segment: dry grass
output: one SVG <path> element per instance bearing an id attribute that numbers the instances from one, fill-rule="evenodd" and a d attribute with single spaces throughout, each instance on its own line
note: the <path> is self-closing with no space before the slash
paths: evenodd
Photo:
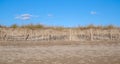
<path id="1" fill-rule="evenodd" d="M 44 44 L 38 45 L 34 45 L 32 46 L 30 45 L 22 47 L 24 45 L 21 41 L 22 46 L 19 46 L 19 44 L 15 45 L 17 46 L 13 46 L 14 44 L 3 46 L 2 44 L 0 47 L 0 64 L 120 64 L 120 44 L 114 45 L 113 44 L 107 45 L 102 44 L 100 45 L 86 44 L 88 45 L 82 44 L 73 45 L 75 44 L 64 45 L 64 44 L 58 46 L 58 44 L 53 46 L 54 45 L 45 46 L 42 45 Z M 27 42 L 27 43 L 32 44 L 30 43 L 34 44 L 36 42 L 30 42 L 32 43 Z M 93 43 L 99 43 L 97 42 L 90 42 Z M 42 42 L 42 43 L 46 43 L 47 42 Z M 53 43 L 57 43 L 59 42 L 55 42 Z M 47 45 L 49 43 L 45 44 Z M 66 43 L 68 42 L 63 42 Z M 62 41 L 61 43 L 63 43 Z M 108 41 L 107 43 L 109 43 Z"/>
<path id="2" fill-rule="evenodd" d="M 64 45 L 116 45 L 120 44 L 119 41 L 0 41 L 0 46 L 16 46 L 21 47 L 34 46 L 52 46 L 59 45 L 57 46 Z M 33 44 L 33 42 L 34 42 L 34 43 Z"/>

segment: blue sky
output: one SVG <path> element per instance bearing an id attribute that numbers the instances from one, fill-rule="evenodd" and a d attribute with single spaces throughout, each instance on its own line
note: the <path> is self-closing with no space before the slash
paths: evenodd
<path id="1" fill-rule="evenodd" d="M 18 25 L 34 23 L 32 24 L 41 24 L 57 26 L 66 26 L 68 27 L 79 26 L 83 25 L 82 26 L 91 24 L 100 25 L 107 25 L 112 24 L 118 26 L 120 26 L 120 0 L 0 0 L 0 24 L 9 26 L 13 24 L 18 24 Z"/>

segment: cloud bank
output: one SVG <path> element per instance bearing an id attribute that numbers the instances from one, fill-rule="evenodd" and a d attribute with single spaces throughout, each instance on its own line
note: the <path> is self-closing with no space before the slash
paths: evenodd
<path id="1" fill-rule="evenodd" d="M 15 19 L 24 20 L 29 20 L 34 17 L 38 17 L 39 16 L 35 16 L 31 14 L 23 14 L 16 16 Z"/>

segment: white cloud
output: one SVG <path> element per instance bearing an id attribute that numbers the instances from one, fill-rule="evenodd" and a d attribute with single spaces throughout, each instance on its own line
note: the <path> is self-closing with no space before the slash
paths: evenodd
<path id="1" fill-rule="evenodd" d="M 33 17 L 37 17 L 39 16 L 34 16 L 30 14 L 23 14 L 16 16 L 15 19 L 24 20 L 29 20 Z"/>
<path id="2" fill-rule="evenodd" d="M 95 15 L 98 13 L 95 11 L 91 11 L 90 14 Z"/>
<path id="3" fill-rule="evenodd" d="M 48 14 L 48 17 L 52 17 L 53 15 L 52 14 Z"/>

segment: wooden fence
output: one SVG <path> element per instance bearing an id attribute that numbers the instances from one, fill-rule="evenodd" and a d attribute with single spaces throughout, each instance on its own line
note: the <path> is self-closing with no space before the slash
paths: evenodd
<path id="1" fill-rule="evenodd" d="M 0 40 L 5 41 L 57 41 L 55 40 L 60 41 L 58 40 L 62 41 L 60 40 L 67 41 L 90 41 L 105 40 L 118 40 L 119 42 L 120 38 L 120 30 L 118 29 L 105 30 L 99 29 L 85 29 L 87 30 L 73 29 L 60 30 L 44 29 L 38 29 L 34 30 L 26 29 L 1 29 L 0 32 Z"/>

